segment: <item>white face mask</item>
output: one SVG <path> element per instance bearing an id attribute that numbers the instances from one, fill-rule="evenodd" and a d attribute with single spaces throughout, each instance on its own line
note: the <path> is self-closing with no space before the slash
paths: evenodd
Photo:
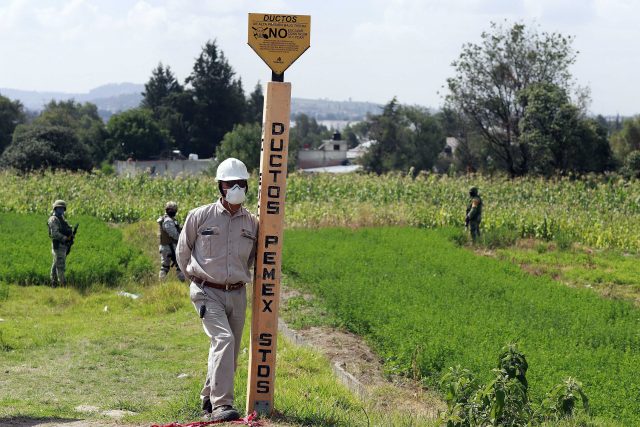
<path id="1" fill-rule="evenodd" d="M 226 190 L 226 194 L 225 199 L 228 203 L 235 205 L 241 204 L 245 201 L 246 197 L 245 189 L 236 184 L 231 189 Z"/>

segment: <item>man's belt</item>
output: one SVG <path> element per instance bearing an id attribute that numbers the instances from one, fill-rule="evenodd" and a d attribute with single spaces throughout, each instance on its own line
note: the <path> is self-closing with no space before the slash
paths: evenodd
<path id="1" fill-rule="evenodd" d="M 245 282 L 239 282 L 232 284 L 219 284 L 206 281 L 201 279 L 197 277 L 191 277 L 192 281 L 200 285 L 217 289 L 228 291 L 236 290 L 242 288 L 245 284 Z"/>

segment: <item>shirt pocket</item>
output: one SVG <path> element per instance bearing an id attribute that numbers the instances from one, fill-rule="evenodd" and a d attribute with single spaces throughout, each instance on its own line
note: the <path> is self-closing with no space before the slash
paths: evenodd
<path id="1" fill-rule="evenodd" d="M 215 226 L 210 226 L 202 229 L 198 231 L 198 243 L 197 248 L 204 258 L 210 259 L 215 257 L 217 252 L 219 252 L 221 248 L 220 239 L 220 231 L 219 227 Z"/>
<path id="2" fill-rule="evenodd" d="M 240 240 L 238 246 L 238 255 L 241 261 L 244 263 L 247 261 L 255 244 L 257 237 L 251 230 L 245 229 L 241 229 L 241 235 Z"/>

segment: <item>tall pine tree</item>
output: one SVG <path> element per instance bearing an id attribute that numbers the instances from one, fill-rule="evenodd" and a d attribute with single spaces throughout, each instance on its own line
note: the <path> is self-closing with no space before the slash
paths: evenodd
<path id="1" fill-rule="evenodd" d="M 203 157 L 212 156 L 226 133 L 232 130 L 234 124 L 243 122 L 246 114 L 246 102 L 240 78 L 235 78 L 235 72 L 214 40 L 206 43 L 195 63 L 191 74 L 187 77 L 186 82 L 193 92 L 194 108 L 194 115 L 191 128 L 191 147 L 192 151 Z"/>

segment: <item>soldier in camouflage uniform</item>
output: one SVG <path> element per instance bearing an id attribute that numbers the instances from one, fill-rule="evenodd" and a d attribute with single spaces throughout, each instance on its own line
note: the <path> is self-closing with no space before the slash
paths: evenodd
<path id="1" fill-rule="evenodd" d="M 471 198 L 466 210 L 466 216 L 465 221 L 470 230 L 470 232 L 473 242 L 475 242 L 480 234 L 480 225 L 482 218 L 482 207 L 483 203 L 478 193 L 478 187 L 473 187 L 469 190 L 469 194 Z"/>
<path id="2" fill-rule="evenodd" d="M 66 257 L 69 244 L 73 237 L 73 231 L 71 227 L 67 222 L 64 216 L 66 209 L 66 202 L 62 200 L 56 200 L 53 205 L 53 211 L 48 220 L 49 235 L 52 241 L 52 247 L 53 261 L 50 273 L 51 285 L 56 286 L 59 284 L 64 286 L 66 282 L 65 277 Z"/>
<path id="3" fill-rule="evenodd" d="M 159 274 L 161 280 L 165 279 L 172 265 L 176 267 L 177 276 L 180 281 L 185 281 L 185 277 L 178 265 L 176 259 L 175 250 L 181 229 L 179 222 L 175 219 L 178 209 L 177 202 L 170 201 L 165 204 L 165 215 L 159 217 L 157 221 L 160 231 L 160 241 L 159 250 L 161 258 L 161 268 Z"/>

